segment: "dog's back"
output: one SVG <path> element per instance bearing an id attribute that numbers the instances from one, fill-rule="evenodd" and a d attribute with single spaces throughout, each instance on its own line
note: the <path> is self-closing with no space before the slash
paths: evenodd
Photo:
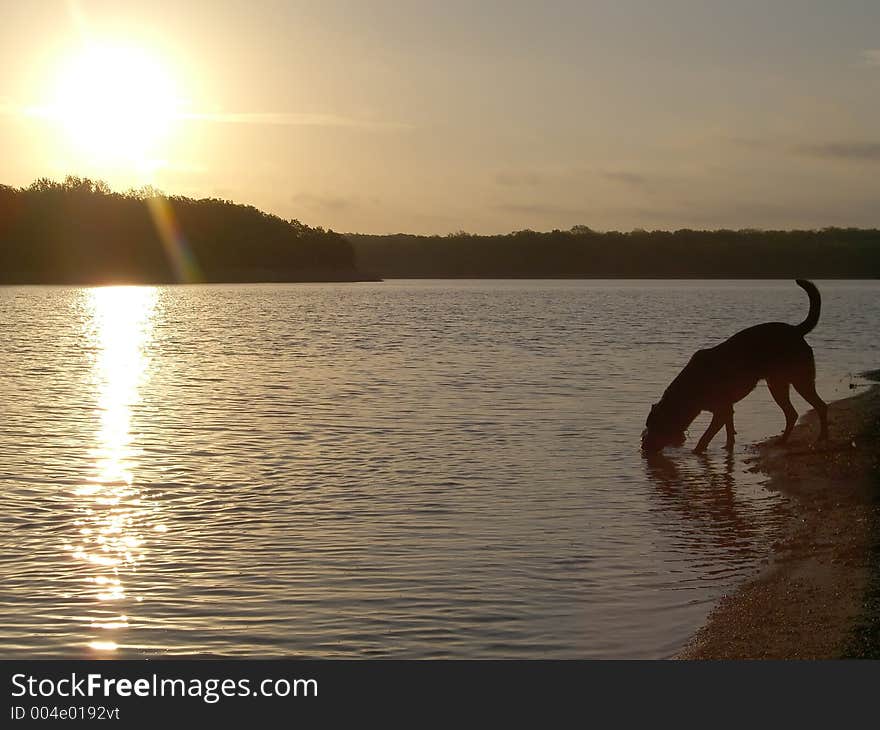
<path id="1" fill-rule="evenodd" d="M 805 340 L 799 325 L 775 322 L 753 326 L 739 332 L 720 344 L 703 352 L 702 358 L 711 370 L 704 408 L 711 410 L 718 404 L 733 404 L 748 395 L 762 379 L 770 381 L 780 379 L 791 382 L 804 372 L 812 374 L 814 370 L 812 350 Z"/>

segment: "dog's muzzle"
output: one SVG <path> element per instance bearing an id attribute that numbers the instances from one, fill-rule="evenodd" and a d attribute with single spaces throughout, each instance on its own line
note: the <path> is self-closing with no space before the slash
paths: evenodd
<path id="1" fill-rule="evenodd" d="M 651 435 L 647 428 L 641 433 L 641 451 L 648 453 L 653 453 L 662 450 L 662 445 L 659 440 Z"/>

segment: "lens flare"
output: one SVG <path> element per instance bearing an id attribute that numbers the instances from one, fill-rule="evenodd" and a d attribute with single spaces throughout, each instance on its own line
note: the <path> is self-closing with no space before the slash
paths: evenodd
<path id="1" fill-rule="evenodd" d="M 160 196 L 155 196 L 147 199 L 147 204 L 166 253 L 178 282 L 183 283 L 197 283 L 203 280 L 200 269 L 177 219 L 175 212 L 167 198 Z"/>

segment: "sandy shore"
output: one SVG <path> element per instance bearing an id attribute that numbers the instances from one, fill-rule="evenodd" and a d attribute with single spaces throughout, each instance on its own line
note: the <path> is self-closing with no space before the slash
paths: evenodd
<path id="1" fill-rule="evenodd" d="M 794 513 L 785 537 L 775 544 L 771 562 L 763 573 L 720 601 L 709 620 L 677 658 L 690 659 L 742 659 L 835 658 L 873 654 L 876 649 L 868 635 L 876 634 L 878 607 L 871 597 L 877 587 L 877 529 L 880 524 L 877 496 L 878 458 L 880 454 L 880 385 L 860 394 L 829 405 L 830 442 L 827 446 L 814 444 L 819 429 L 814 411 L 807 414 L 797 426 L 788 445 L 782 447 L 769 440 L 756 446 L 752 467 L 769 475 L 769 489 L 777 489 L 792 498 Z"/>

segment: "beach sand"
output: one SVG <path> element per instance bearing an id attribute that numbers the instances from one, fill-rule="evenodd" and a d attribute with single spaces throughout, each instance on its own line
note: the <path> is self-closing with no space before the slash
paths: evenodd
<path id="1" fill-rule="evenodd" d="M 776 543 L 767 569 L 719 602 L 707 622 L 678 657 L 684 659 L 810 659 L 877 655 L 877 540 L 879 521 L 877 476 L 880 470 L 880 386 L 874 386 L 859 395 L 829 404 L 830 442 L 826 445 L 814 443 L 818 430 L 816 413 L 811 411 L 799 423 L 786 446 L 777 445 L 774 438 L 756 445 L 751 467 L 769 475 L 768 488 L 778 490 L 791 498 L 794 512 L 785 536 Z"/>

